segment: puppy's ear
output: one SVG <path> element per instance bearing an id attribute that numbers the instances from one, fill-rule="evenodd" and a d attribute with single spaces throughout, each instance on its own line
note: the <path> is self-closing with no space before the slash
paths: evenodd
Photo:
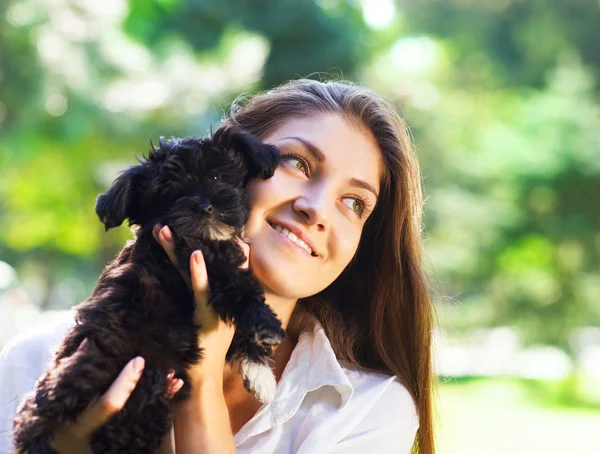
<path id="1" fill-rule="evenodd" d="M 144 164 L 133 166 L 123 172 L 114 182 L 107 192 L 99 195 L 96 201 L 95 210 L 99 218 L 105 225 L 105 230 L 119 226 L 128 218 L 131 224 L 136 222 L 136 212 L 138 212 L 139 195 L 142 187 L 146 186 L 145 181 L 148 177 L 149 170 L 148 164 Z"/>
<path id="2" fill-rule="evenodd" d="M 229 147 L 242 154 L 248 171 L 244 183 L 253 178 L 259 177 L 265 179 L 272 177 L 280 161 L 280 151 L 276 146 L 264 143 L 251 133 L 232 126 L 220 127 L 213 135 L 212 140 L 218 146 Z"/>

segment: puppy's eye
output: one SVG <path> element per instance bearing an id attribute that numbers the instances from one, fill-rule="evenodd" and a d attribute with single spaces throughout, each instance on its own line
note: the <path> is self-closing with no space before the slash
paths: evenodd
<path id="1" fill-rule="evenodd" d="M 220 181 L 220 176 L 218 175 L 214 175 L 216 176 L 213 176 L 212 180 L 213 182 L 217 182 Z"/>

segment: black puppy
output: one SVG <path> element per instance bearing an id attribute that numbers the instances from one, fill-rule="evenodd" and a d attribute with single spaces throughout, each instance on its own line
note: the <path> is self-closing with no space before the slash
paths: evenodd
<path id="1" fill-rule="evenodd" d="M 135 238 L 102 273 L 91 297 L 77 307 L 76 323 L 59 348 L 53 365 L 39 380 L 34 391 L 22 405 L 15 421 L 14 439 L 19 453 L 55 453 L 50 444 L 52 435 L 59 425 L 72 422 L 96 398 L 104 393 L 128 361 L 138 355 L 145 357 L 146 365 L 137 386 L 123 409 L 93 435 L 92 446 L 95 453 L 153 453 L 171 426 L 175 401 L 186 399 L 190 392 L 187 369 L 203 356 L 197 341 L 198 326 L 193 323 L 194 299 L 180 272 L 189 274 L 189 262 L 192 251 L 201 249 L 206 263 L 210 290 L 209 303 L 223 320 L 235 322 L 236 334 L 227 358 L 238 366 L 248 390 L 264 401 L 272 399 L 276 382 L 266 360 L 284 335 L 280 322 L 265 303 L 262 287 L 249 270 L 239 269 L 246 257 L 235 240 L 247 220 L 249 211 L 245 185 L 251 178 L 270 178 L 279 162 L 279 152 L 276 147 L 264 144 L 251 134 L 227 127 L 219 129 L 209 138 L 190 138 L 161 141 L 158 148 L 153 147 L 148 157 L 119 176 L 110 189 L 97 198 L 96 211 L 107 230 L 127 220 L 136 227 Z M 152 227 L 158 223 L 169 226 L 172 231 L 179 271 L 152 236 Z M 172 400 L 168 394 L 166 375 L 170 368 L 186 383 Z M 88 342 L 85 349 L 77 349 L 85 338 Z"/>

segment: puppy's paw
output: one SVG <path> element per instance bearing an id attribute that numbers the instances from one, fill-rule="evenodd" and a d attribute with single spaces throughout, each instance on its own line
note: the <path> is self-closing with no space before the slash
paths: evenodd
<path id="1" fill-rule="evenodd" d="M 266 364 L 259 362 L 253 362 L 245 358 L 240 361 L 240 370 L 245 388 L 259 400 L 264 403 L 272 401 L 274 399 L 276 391 L 276 379 L 270 367 Z"/>
<path id="2" fill-rule="evenodd" d="M 255 344 L 261 348 L 268 349 L 279 344 L 283 339 L 285 335 L 285 331 L 281 327 L 277 326 L 275 327 L 262 324 L 254 327 L 252 331 L 254 335 L 253 339 Z"/>

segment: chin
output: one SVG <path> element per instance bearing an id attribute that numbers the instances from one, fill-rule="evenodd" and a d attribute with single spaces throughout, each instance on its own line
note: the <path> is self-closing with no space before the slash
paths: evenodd
<path id="1" fill-rule="evenodd" d="M 284 266 L 280 263 L 273 263 L 273 259 L 269 260 L 251 255 L 250 266 L 257 279 L 262 283 L 266 293 L 271 293 L 284 298 L 295 299 L 299 299 L 314 295 L 327 286 L 321 286 L 307 285 L 306 279 L 298 279 L 300 272 L 294 267 L 290 267 Z"/>

